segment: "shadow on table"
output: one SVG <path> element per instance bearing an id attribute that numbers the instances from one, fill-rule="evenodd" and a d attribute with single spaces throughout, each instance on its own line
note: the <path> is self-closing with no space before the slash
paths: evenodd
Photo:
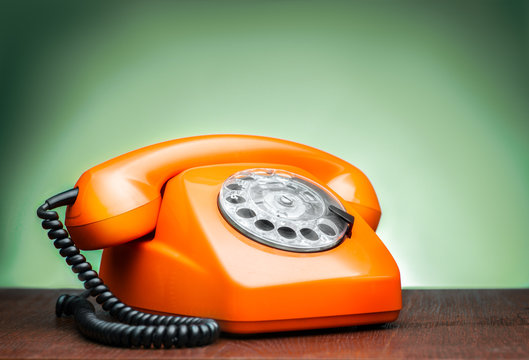
<path id="1" fill-rule="evenodd" d="M 387 323 L 383 324 L 362 325 L 345 327 L 332 328 L 316 329 L 303 330 L 274 332 L 265 333 L 247 334 L 236 334 L 223 332 L 221 336 L 225 338 L 245 340 L 254 339 L 261 339 L 285 337 L 314 336 L 337 334 L 343 333 L 377 331 L 394 329 L 400 326 L 396 323 Z"/>

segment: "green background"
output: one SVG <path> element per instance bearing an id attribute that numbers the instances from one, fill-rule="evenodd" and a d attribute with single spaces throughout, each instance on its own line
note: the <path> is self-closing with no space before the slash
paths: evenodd
<path id="1" fill-rule="evenodd" d="M 0 286 L 49 287 L 80 286 L 42 230 L 34 212 L 45 198 L 72 187 L 84 170 L 127 151 L 161 141 L 200 134 L 245 133 L 284 138 L 311 145 L 341 157 L 362 169 L 371 178 L 384 212 L 378 233 L 400 266 L 403 287 L 529 287 L 529 89 L 529 2 L 520 1 L 359 1 L 271 1 L 31 2 L 1 2 L 0 37 L 1 195 Z M 91 252 L 90 259 L 96 262 L 101 252 Z"/>

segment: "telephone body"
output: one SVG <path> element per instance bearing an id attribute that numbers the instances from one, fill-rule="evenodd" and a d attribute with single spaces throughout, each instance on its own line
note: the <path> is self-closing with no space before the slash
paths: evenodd
<path id="1" fill-rule="evenodd" d="M 207 317 L 217 320 L 223 332 L 251 333 L 383 323 L 396 320 L 401 308 L 401 290 L 399 270 L 392 256 L 375 233 L 381 214 L 375 191 L 366 176 L 354 166 L 323 151 L 293 142 L 271 138 L 241 135 L 212 135 L 180 139 L 157 144 L 124 154 L 87 170 L 77 181 L 78 197 L 67 209 L 65 223 L 73 241 L 81 250 L 104 249 L 100 269 L 100 276 L 116 296 L 131 307 L 152 313 Z M 333 229 L 302 212 L 319 207 L 321 214 L 330 214 L 329 209 L 306 204 L 318 197 L 332 202 L 355 221 L 348 224 L 335 219 L 327 222 Z M 262 221 L 263 228 L 256 228 L 263 202 L 282 211 Z M 269 183 L 245 190 L 246 182 L 273 176 Z M 315 224 L 313 228 L 298 229 L 297 216 Z M 316 250 L 311 248 L 311 241 L 320 244 Z M 332 242 L 327 234 L 335 234 Z M 246 209 L 244 202 L 252 203 Z"/>

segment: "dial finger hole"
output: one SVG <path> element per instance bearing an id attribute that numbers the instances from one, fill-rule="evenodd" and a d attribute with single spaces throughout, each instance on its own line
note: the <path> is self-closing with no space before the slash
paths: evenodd
<path id="1" fill-rule="evenodd" d="M 252 210 L 248 208 L 242 208 L 238 210 L 237 209 L 236 214 L 239 216 L 243 218 L 252 218 L 256 216 L 256 213 Z"/>
<path id="2" fill-rule="evenodd" d="M 318 234 L 313 230 L 308 228 L 302 228 L 300 231 L 300 232 L 305 238 L 309 240 L 314 241 L 318 240 L 319 238 Z"/>
<path id="3" fill-rule="evenodd" d="M 233 183 L 226 186 L 226 187 L 231 190 L 238 191 L 236 190 L 241 190 L 242 188 L 241 184 Z"/>
<path id="4" fill-rule="evenodd" d="M 280 235 L 288 239 L 292 239 L 296 237 L 296 231 L 289 227 L 284 226 L 279 228 L 277 230 Z"/>
<path id="5" fill-rule="evenodd" d="M 324 223 L 320 223 L 319 225 L 318 223 L 318 227 L 323 234 L 330 236 L 335 236 L 336 234 L 335 230 L 329 225 Z"/>
<path id="6" fill-rule="evenodd" d="M 254 224 L 258 229 L 265 231 L 269 231 L 274 229 L 274 225 L 270 221 L 263 219 L 259 219 L 261 220 L 257 220 Z"/>

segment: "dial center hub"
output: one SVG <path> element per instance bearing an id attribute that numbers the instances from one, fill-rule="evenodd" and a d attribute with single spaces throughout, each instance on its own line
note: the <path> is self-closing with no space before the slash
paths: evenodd
<path id="1" fill-rule="evenodd" d="M 293 205 L 294 200 L 289 197 L 286 195 L 281 195 L 279 198 L 279 203 L 284 206 L 289 206 L 289 207 Z"/>

